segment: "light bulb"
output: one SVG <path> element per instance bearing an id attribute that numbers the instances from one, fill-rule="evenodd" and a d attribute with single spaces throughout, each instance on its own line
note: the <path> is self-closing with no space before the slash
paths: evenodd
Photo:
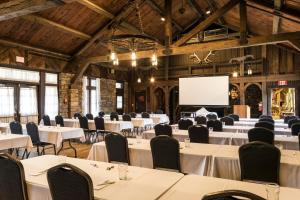
<path id="1" fill-rule="evenodd" d="M 249 74 L 247 75 L 252 75 L 252 69 L 250 67 L 247 72 Z"/>
<path id="2" fill-rule="evenodd" d="M 157 61 L 157 57 L 155 53 L 152 55 L 152 62 L 153 62 Z"/>
<path id="3" fill-rule="evenodd" d="M 233 77 L 238 77 L 238 72 L 236 71 L 235 70 L 232 74 Z"/>
<path id="4" fill-rule="evenodd" d="M 113 62 L 113 66 L 114 64 L 115 66 L 119 65 L 119 61 L 117 57 Z"/>
<path id="5" fill-rule="evenodd" d="M 152 83 L 156 81 L 155 80 L 153 76 L 150 78 L 150 82 Z"/>
<path id="6" fill-rule="evenodd" d="M 141 78 L 138 78 L 137 81 L 139 83 L 141 83 Z"/>
<path id="7" fill-rule="evenodd" d="M 206 13 L 207 15 L 211 14 L 211 10 L 207 10 Z"/>
<path id="8" fill-rule="evenodd" d="M 132 60 L 132 67 L 136 67 L 137 65 L 137 61 L 136 60 Z"/>
<path id="9" fill-rule="evenodd" d="M 152 66 L 157 66 L 158 65 L 158 61 L 157 60 L 152 62 Z"/>
<path id="10" fill-rule="evenodd" d="M 134 51 L 132 51 L 131 56 L 131 58 L 133 61 L 136 60 L 137 56 L 136 58 L 136 52 Z"/>
<path id="11" fill-rule="evenodd" d="M 163 17 L 161 17 L 161 21 L 163 21 L 164 23 L 165 19 L 164 17 Z"/>
<path id="12" fill-rule="evenodd" d="M 112 51 L 110 57 L 110 58 L 113 62 L 116 58 L 116 53 Z"/>

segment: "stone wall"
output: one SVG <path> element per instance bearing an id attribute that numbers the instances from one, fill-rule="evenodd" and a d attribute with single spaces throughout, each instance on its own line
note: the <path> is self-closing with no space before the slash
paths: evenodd
<path id="1" fill-rule="evenodd" d="M 100 79 L 100 93 L 101 91 L 100 98 L 100 110 L 106 113 L 110 113 L 116 111 L 116 82 L 115 80 L 107 79 Z"/>

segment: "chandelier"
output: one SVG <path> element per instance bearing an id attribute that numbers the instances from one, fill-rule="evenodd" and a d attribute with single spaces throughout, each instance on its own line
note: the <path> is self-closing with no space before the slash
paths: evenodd
<path id="1" fill-rule="evenodd" d="M 151 62 L 152 66 L 157 66 L 158 64 L 157 53 L 157 47 L 158 41 L 154 38 L 145 34 L 143 29 L 143 25 L 139 7 L 138 1 L 136 0 L 130 3 L 135 3 L 136 15 L 138 18 L 140 29 L 141 34 L 127 34 L 115 35 L 115 30 L 113 29 L 112 35 L 110 39 L 108 40 L 108 44 L 111 48 L 110 55 L 110 59 L 113 65 L 119 65 L 118 53 L 130 52 L 131 54 L 130 58 L 127 59 L 131 61 L 131 66 L 133 67 L 137 67 L 137 58 L 138 60 L 137 53 L 139 51 L 143 51 L 152 50 L 153 52 L 151 58 Z"/>

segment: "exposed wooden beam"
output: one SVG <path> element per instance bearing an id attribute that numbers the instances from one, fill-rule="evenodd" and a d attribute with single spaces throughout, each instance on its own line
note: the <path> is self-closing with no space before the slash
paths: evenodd
<path id="1" fill-rule="evenodd" d="M 188 0 L 188 2 L 191 7 L 194 11 L 195 12 L 196 12 L 199 18 L 204 16 L 204 14 L 202 10 L 195 0 Z"/>
<path id="2" fill-rule="evenodd" d="M 273 34 L 275 34 L 279 32 L 279 31 L 281 19 L 278 15 L 280 15 L 280 11 L 282 6 L 282 0 L 274 0 L 274 12 L 278 12 L 276 16 L 275 14 L 273 17 L 273 32 L 272 30 Z"/>
<path id="3" fill-rule="evenodd" d="M 86 71 L 90 64 L 89 62 L 83 62 L 85 63 L 80 63 L 78 66 L 77 72 L 71 81 L 71 88 L 75 86 L 76 88 L 76 83 L 78 83 L 82 77 L 85 71 Z"/>
<path id="4" fill-rule="evenodd" d="M 215 0 L 206 0 L 207 3 L 212 11 L 213 12 L 215 12 L 218 8 L 216 4 Z M 218 20 L 218 22 L 222 25 L 226 24 L 226 23 L 223 16 L 221 16 Z"/>
<path id="5" fill-rule="evenodd" d="M 145 2 L 153 9 L 159 13 L 162 17 L 165 17 L 165 15 L 164 11 L 160 8 L 158 4 L 152 0 L 146 0 Z M 172 20 L 172 24 L 180 31 L 184 30 L 183 29 L 183 27 L 177 23 L 173 18 Z"/>
<path id="6" fill-rule="evenodd" d="M 23 19 L 31 21 L 37 23 L 47 26 L 49 26 L 64 32 L 67 33 L 71 34 L 77 37 L 82 39 L 87 40 L 91 39 L 91 36 L 89 35 L 74 29 L 67 27 L 63 25 L 47 19 L 36 15 L 26 15 L 21 17 L 23 18 Z"/>
<path id="7" fill-rule="evenodd" d="M 22 16 L 34 13 L 43 11 L 44 10 L 62 5 L 66 3 L 72 2 L 72 0 L 65 1 L 63 0 L 12 0 L 5 3 L 1 3 L 0 6 L 0 21 L 2 21 Z"/>
<path id="8" fill-rule="evenodd" d="M 29 50 L 37 54 L 42 55 L 47 57 L 51 57 L 63 60 L 68 60 L 72 57 L 71 56 L 64 54 L 52 51 L 37 47 L 30 46 L 30 45 L 19 42 L 9 40 L 5 39 L 0 39 L 0 44 L 4 45 L 5 46 L 13 47 L 17 47 Z"/>
<path id="9" fill-rule="evenodd" d="M 240 40 L 241 44 L 246 44 L 247 42 L 247 6 L 245 0 L 241 0 L 240 3 L 240 11 L 239 9 L 240 13 Z"/>
<path id="10" fill-rule="evenodd" d="M 286 43 L 290 41 L 296 41 L 300 40 L 300 31 L 298 32 L 281 33 L 263 36 L 255 36 L 248 39 L 248 44 L 241 44 L 239 39 L 228 40 L 222 41 L 217 41 L 204 43 L 192 44 L 184 46 L 171 48 L 171 55 L 176 55 L 187 54 L 195 52 L 203 51 L 216 50 L 220 50 L 238 48 L 271 44 Z M 109 60 L 108 56 L 101 56 L 97 57 L 92 57 L 88 59 L 90 63 L 95 63 L 108 62 Z M 151 51 L 141 51 L 137 52 L 138 59 L 145 58 L 149 58 L 151 54 Z M 130 53 L 124 53 L 122 54 L 118 54 L 118 58 L 121 62 L 121 60 L 130 60 Z M 161 48 L 157 50 L 158 56 L 165 56 L 165 48 Z"/>
<path id="11" fill-rule="evenodd" d="M 188 33 L 186 34 L 180 39 L 174 43 L 174 46 L 180 46 L 187 42 L 188 40 L 201 31 L 202 31 L 214 22 L 220 17 L 235 6 L 241 1 L 239 0 L 231 0 L 221 8 L 219 9 L 194 28 Z"/>
<path id="12" fill-rule="evenodd" d="M 114 17 L 114 15 L 103 8 L 92 2 L 88 0 L 75 0 L 79 3 L 87 7 L 92 10 L 101 15 L 103 15 L 111 19 L 115 18 Z"/>
<path id="13" fill-rule="evenodd" d="M 300 40 L 289 40 L 290 45 L 294 47 L 294 48 L 300 52 Z"/>

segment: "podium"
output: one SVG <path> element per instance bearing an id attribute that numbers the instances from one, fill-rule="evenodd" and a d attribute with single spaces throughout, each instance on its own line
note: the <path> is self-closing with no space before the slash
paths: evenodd
<path id="1" fill-rule="evenodd" d="M 234 114 L 240 115 L 238 116 L 241 118 L 251 118 L 251 116 L 250 107 L 247 105 L 234 105 Z"/>

